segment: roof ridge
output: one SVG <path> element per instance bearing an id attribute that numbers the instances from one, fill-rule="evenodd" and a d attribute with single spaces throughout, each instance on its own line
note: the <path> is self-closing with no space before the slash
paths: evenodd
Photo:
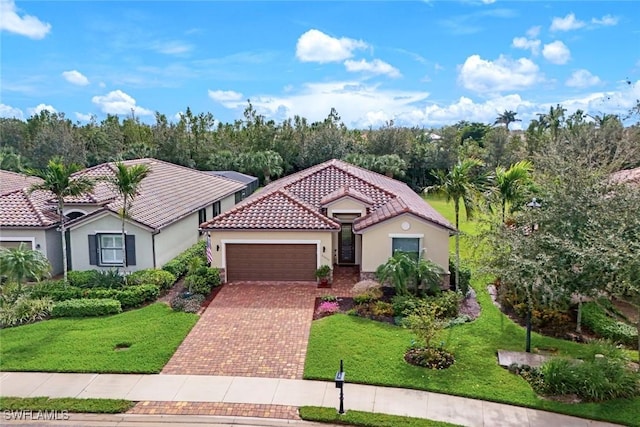
<path id="1" fill-rule="evenodd" d="M 26 200 L 29 205 L 37 215 L 41 223 L 44 224 L 48 219 L 41 210 L 41 209 L 36 206 L 33 202 L 31 197 L 32 193 L 25 189 L 17 190 L 22 192 Z M 57 218 L 56 223 L 60 223 L 59 216 L 57 209 L 57 202 L 56 204 L 56 214 Z M 36 190 L 45 192 L 50 193 L 50 191 L 46 190 Z M 47 197 L 47 202 L 49 200 Z"/>
<path id="2" fill-rule="evenodd" d="M 354 178 L 359 180 L 394 198 L 398 196 L 397 195 L 374 183 L 368 180 L 366 180 L 350 171 L 346 168 L 352 167 L 358 169 L 364 173 L 368 173 L 376 175 L 382 177 L 387 180 L 396 181 L 386 176 L 362 167 L 357 166 L 337 159 L 333 159 L 335 164 L 333 166 Z"/>
<path id="3" fill-rule="evenodd" d="M 291 193 L 285 189 L 282 189 L 277 192 L 290 199 L 293 202 L 299 205 L 305 209 L 311 212 L 312 214 L 328 224 L 332 226 L 340 226 L 337 222 L 326 216 L 317 211 L 314 207 L 301 200 L 299 200 Z"/>
<path id="4" fill-rule="evenodd" d="M 254 193 L 255 197 L 245 199 L 239 203 L 235 205 L 227 211 L 220 214 L 205 222 L 204 224 L 208 225 L 215 220 L 226 218 L 232 214 L 243 211 L 245 208 L 250 206 L 257 202 L 262 200 L 271 195 L 279 191 L 278 187 L 276 189 L 271 189 L 271 190 L 259 193 Z"/>

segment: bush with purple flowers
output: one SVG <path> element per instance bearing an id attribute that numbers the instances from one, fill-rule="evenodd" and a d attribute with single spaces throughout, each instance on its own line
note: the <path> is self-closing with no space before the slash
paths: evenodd
<path id="1" fill-rule="evenodd" d="M 316 311 L 317 314 L 322 316 L 329 315 L 333 314 L 339 311 L 339 303 L 336 301 L 323 301 L 318 307 Z"/>

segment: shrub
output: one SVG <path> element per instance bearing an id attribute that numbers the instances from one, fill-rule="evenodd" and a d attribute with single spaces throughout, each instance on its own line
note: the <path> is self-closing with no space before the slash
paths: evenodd
<path id="1" fill-rule="evenodd" d="M 201 309 L 202 304 L 205 300 L 205 296 L 198 294 L 194 294 L 186 297 L 182 295 L 178 295 L 173 298 L 170 303 L 171 308 L 175 311 L 181 311 L 191 313 L 196 313 Z"/>
<path id="2" fill-rule="evenodd" d="M 120 290 L 116 289 L 96 289 L 86 290 L 83 295 L 84 298 L 95 299 L 115 299 L 119 301 L 123 309 L 127 309 L 137 307 L 147 302 L 157 299 L 159 294 L 159 290 L 157 286 L 152 284 L 146 284 L 144 285 L 130 286 Z"/>
<path id="3" fill-rule="evenodd" d="M 394 309 L 392 304 L 387 302 L 381 301 L 376 301 L 372 304 L 371 311 L 374 316 L 383 316 L 388 317 L 394 315 Z"/>
<path id="4" fill-rule="evenodd" d="M 329 294 L 325 295 L 324 294 L 321 298 L 322 301 L 336 301 L 338 300 L 337 296 Z"/>
<path id="5" fill-rule="evenodd" d="M 446 328 L 451 328 L 451 327 L 459 325 L 464 324 L 471 321 L 472 319 L 468 315 L 464 314 L 463 314 L 449 320 L 446 326 Z"/>
<path id="6" fill-rule="evenodd" d="M 184 276 L 187 272 L 192 259 L 193 258 L 198 258 L 205 262 L 206 260 L 206 242 L 202 240 L 197 243 L 164 265 L 162 269 L 171 273 L 177 278 Z"/>
<path id="7" fill-rule="evenodd" d="M 582 323 L 593 331 L 593 332 L 602 337 L 628 346 L 632 346 L 637 343 L 638 337 L 637 329 L 624 323 L 611 318 L 607 314 L 595 301 L 583 304 L 582 311 Z"/>
<path id="8" fill-rule="evenodd" d="M 420 304 L 411 314 L 406 317 L 406 325 L 417 337 L 419 342 L 426 348 L 431 348 L 433 340 L 439 336 L 441 330 L 446 326 L 445 322 L 436 316 L 436 307 L 429 304 Z"/>
<path id="9" fill-rule="evenodd" d="M 11 282 L 5 283 L 0 287 L 0 307 L 6 305 L 10 305 L 14 303 L 19 299 L 23 297 L 29 293 L 29 288 L 19 283 Z"/>
<path id="10" fill-rule="evenodd" d="M 408 363 L 419 366 L 432 369 L 445 369 L 451 366 L 456 361 L 453 355 L 445 350 L 440 348 L 410 348 L 405 354 L 405 359 Z"/>
<path id="11" fill-rule="evenodd" d="M 339 303 L 334 301 L 325 301 L 320 304 L 316 311 L 317 314 L 322 315 L 328 315 L 336 313 L 339 311 Z"/>
<path id="12" fill-rule="evenodd" d="M 435 308 L 435 314 L 437 318 L 452 318 L 457 316 L 461 297 L 458 293 L 451 291 L 445 291 L 436 296 L 427 297 L 423 300 Z"/>
<path id="13" fill-rule="evenodd" d="M 112 299 L 73 299 L 56 303 L 55 303 L 51 312 L 52 317 L 78 317 L 101 316 L 120 313 L 122 311 L 121 304 L 118 300 Z"/>
<path id="14" fill-rule="evenodd" d="M 461 259 L 460 263 L 460 267 L 458 273 L 459 281 L 459 285 L 460 289 L 457 290 L 464 296 L 468 294 L 470 288 L 471 278 L 471 270 Z M 455 276 L 456 272 L 455 263 L 455 256 L 449 256 L 449 270 L 451 273 L 450 281 L 452 290 L 455 290 Z"/>
<path id="15" fill-rule="evenodd" d="M 176 276 L 169 272 L 164 270 L 154 269 L 147 269 L 134 272 L 127 277 L 127 284 L 131 286 L 151 284 L 157 286 L 161 290 L 166 290 L 172 287 L 176 280 Z"/>
<path id="16" fill-rule="evenodd" d="M 416 297 L 411 295 L 397 295 L 392 298 L 392 303 L 395 316 L 406 316 L 415 310 L 418 305 L 420 300 Z"/>
<path id="17" fill-rule="evenodd" d="M 9 327 L 34 322 L 46 318 L 50 313 L 54 303 L 50 298 L 40 298 L 32 299 L 23 296 L 19 298 L 12 304 L 3 305 L 0 309 L 0 328 Z"/>
<path id="18" fill-rule="evenodd" d="M 43 281 L 29 287 L 28 291 L 32 299 L 33 298 L 49 298 L 56 302 L 74 299 L 82 298 L 83 291 L 81 288 L 65 284 L 62 280 L 58 281 Z"/>
<path id="19" fill-rule="evenodd" d="M 189 288 L 191 292 L 198 294 L 207 295 L 211 292 L 212 288 L 221 285 L 221 280 L 219 270 L 216 268 L 212 268 L 204 266 L 198 268 L 192 273 L 188 274 L 185 279 L 185 286 Z"/>
<path id="20" fill-rule="evenodd" d="M 629 371 L 622 360 L 610 359 L 602 357 L 580 363 L 560 358 L 553 359 L 544 364 L 541 369 L 543 377 L 543 392 L 552 395 L 558 395 L 575 394 L 586 401 L 599 401 L 620 398 L 629 398 L 640 394 L 640 377 L 637 373 Z"/>
<path id="21" fill-rule="evenodd" d="M 82 271 L 72 271 L 68 272 L 69 285 L 82 288 L 97 288 L 118 289 L 123 287 L 125 283 L 123 276 L 122 277 L 116 269 L 105 271 L 92 270 Z"/>
<path id="22" fill-rule="evenodd" d="M 355 304 L 366 304 L 379 299 L 383 296 L 383 291 L 379 288 L 370 288 L 370 289 L 354 296 L 353 300 Z"/>

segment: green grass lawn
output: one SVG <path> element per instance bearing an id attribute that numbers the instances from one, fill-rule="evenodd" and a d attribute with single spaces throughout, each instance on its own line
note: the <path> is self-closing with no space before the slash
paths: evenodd
<path id="1" fill-rule="evenodd" d="M 124 413 L 133 407 L 136 403 L 125 400 L 101 399 L 50 398 L 46 397 L 21 398 L 13 397 L 0 397 L 0 410 L 5 411 L 66 411 L 69 413 L 106 413 L 111 414 Z"/>
<path id="2" fill-rule="evenodd" d="M 342 424 L 351 426 L 374 427 L 395 427 L 399 426 L 408 427 L 455 427 L 458 425 L 426 419 L 366 412 L 350 410 L 340 416 L 334 408 L 332 408 L 306 406 L 299 409 L 300 415 L 303 420 L 335 424 Z"/>
<path id="3" fill-rule="evenodd" d="M 473 282 L 482 311 L 481 316 L 473 322 L 445 330 L 442 337 L 448 349 L 454 353 L 457 362 L 447 370 L 431 370 L 410 365 L 403 360 L 404 352 L 414 337 L 410 331 L 402 328 L 347 315 L 334 315 L 313 322 L 305 366 L 304 377 L 309 379 L 332 380 L 341 358 L 345 363 L 346 378 L 350 382 L 401 387 L 439 392 L 542 409 L 584 417 L 640 426 L 640 398 L 599 403 L 564 404 L 538 398 L 526 381 L 498 366 L 496 353 L 498 349 L 524 351 L 525 331 L 497 309 L 492 303 L 485 287 L 487 280 L 476 275 Z M 532 339 L 532 347 L 556 347 L 560 354 L 575 357 L 585 357 L 589 350 L 585 345 L 538 335 L 534 333 Z M 449 219 L 454 211 L 442 200 L 429 198 L 430 203 Z M 475 223 L 466 221 L 461 224 L 461 229 L 471 235 L 477 234 Z M 467 250 L 463 256 L 471 256 Z"/>
<path id="4" fill-rule="evenodd" d="M 145 307 L 112 316 L 97 318 L 82 318 L 54 319 L 17 327 L 0 330 L 0 370 L 8 371 L 85 372 L 108 373 L 156 373 L 160 371 L 197 321 L 198 315 L 172 311 L 166 304 L 156 303 Z M 130 344 L 129 350 L 114 350 L 118 344 Z"/>

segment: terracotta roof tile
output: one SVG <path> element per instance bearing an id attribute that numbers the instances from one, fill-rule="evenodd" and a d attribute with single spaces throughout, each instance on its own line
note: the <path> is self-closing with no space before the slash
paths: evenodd
<path id="1" fill-rule="evenodd" d="M 4 194 L 12 192 L 16 190 L 28 188 L 34 184 L 43 181 L 39 178 L 26 175 L 10 171 L 0 170 L 0 194 Z"/>
<path id="2" fill-rule="evenodd" d="M 11 192 L 0 196 L 0 226 L 5 227 L 41 227 L 48 228 L 54 226 L 59 222 L 55 210 L 55 206 L 47 202 L 50 197 L 50 193 L 41 191 L 36 191 L 30 193 L 25 189 Z"/>
<path id="3" fill-rule="evenodd" d="M 270 198 L 275 193 L 287 194 L 295 200 L 305 204 L 318 215 L 323 205 L 342 196 L 349 195 L 371 205 L 370 213 L 354 222 L 354 229 L 358 231 L 403 213 L 410 213 L 455 232 L 454 227 L 440 214 L 405 184 L 382 175 L 333 159 L 273 182 L 264 188 L 262 192 L 249 197 L 235 208 L 244 212 L 241 216 L 223 215 L 208 222 L 205 228 L 244 229 L 268 228 L 273 229 L 286 229 L 288 222 L 294 221 L 290 216 L 298 211 L 291 208 L 283 218 L 278 217 Z M 298 229 L 317 229 L 316 216 L 304 226 L 303 218 L 296 222 Z M 261 221 L 266 221 L 267 227 L 255 227 Z M 263 216 L 264 209 L 272 213 L 272 217 Z M 308 216 L 308 209 L 303 211 Z"/>

